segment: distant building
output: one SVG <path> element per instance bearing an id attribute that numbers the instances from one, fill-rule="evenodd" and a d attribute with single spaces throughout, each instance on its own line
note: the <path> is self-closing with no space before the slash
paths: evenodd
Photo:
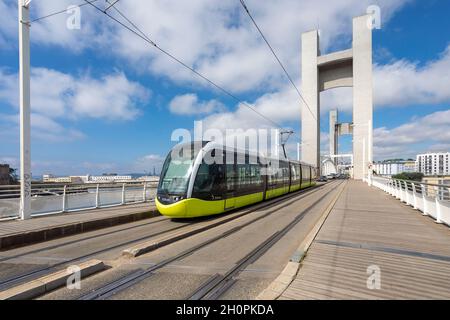
<path id="1" fill-rule="evenodd" d="M 446 175 L 450 175 L 450 152 L 445 153 L 433 153 L 421 154 L 417 155 L 416 164 L 416 170 L 422 173 L 426 176 Z"/>
<path id="2" fill-rule="evenodd" d="M 105 182 L 123 182 L 132 180 L 132 176 L 130 175 L 104 175 L 100 176 L 89 176 L 89 182 L 96 182 L 100 183 Z"/>
<path id="3" fill-rule="evenodd" d="M 158 182 L 159 180 L 159 176 L 142 176 L 136 179 L 136 180 L 140 182 L 146 181 L 147 182 Z"/>
<path id="4" fill-rule="evenodd" d="M 448 176 L 424 176 L 422 180 L 422 182 L 430 184 L 435 184 L 442 185 L 442 187 L 439 187 L 440 193 L 439 192 L 440 197 L 444 198 L 445 199 L 449 199 L 450 195 L 450 175 L 446 175 Z M 435 186 L 429 185 L 427 187 L 426 185 L 427 191 L 428 193 L 433 195 L 436 194 Z"/>
<path id="5" fill-rule="evenodd" d="M 44 174 L 42 178 L 44 183 L 72 183 L 76 184 L 89 183 L 104 183 L 125 182 L 138 181 L 138 179 L 135 179 L 130 175 L 104 174 L 100 176 L 87 175 L 79 176 L 69 176 L 57 177 L 51 174 Z"/>
<path id="6" fill-rule="evenodd" d="M 405 172 L 416 172 L 416 165 L 415 161 L 411 160 L 388 160 L 374 163 L 374 169 L 376 174 L 384 176 L 390 176 L 398 174 Z"/>
<path id="7" fill-rule="evenodd" d="M 0 164 L 0 185 L 9 185 L 10 183 L 10 166 L 7 164 Z"/>
<path id="8" fill-rule="evenodd" d="M 44 174 L 42 180 L 45 183 L 77 183 L 79 184 L 84 183 L 85 180 L 82 178 L 86 178 L 83 176 L 70 176 L 60 177 L 56 177 L 50 174 Z"/>

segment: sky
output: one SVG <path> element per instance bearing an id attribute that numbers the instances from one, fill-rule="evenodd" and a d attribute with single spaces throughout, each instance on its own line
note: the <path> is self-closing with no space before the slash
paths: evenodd
<path id="1" fill-rule="evenodd" d="M 31 53 L 32 171 L 35 176 L 47 173 L 59 175 L 100 174 L 107 172 L 126 173 L 159 171 L 166 154 L 175 143 L 171 139 L 172 132 L 177 128 L 193 129 L 194 121 L 203 121 L 204 128 L 227 129 L 271 128 L 272 124 L 244 105 L 224 94 L 141 39 L 88 5 L 81 7 L 79 17 L 72 11 L 31 22 Z M 351 48 L 352 17 L 365 14 L 370 5 L 379 5 L 381 16 L 381 30 L 373 29 L 374 113 L 374 159 L 415 158 L 418 153 L 450 150 L 450 2 L 446 0 L 382 0 L 378 1 L 350 0 L 325 1 L 287 0 L 268 1 L 246 0 L 246 4 L 296 84 L 301 89 L 301 32 L 320 29 L 320 45 L 322 54 Z M 268 118 L 295 132 L 288 142 L 287 149 L 290 156 L 296 159 L 296 145 L 300 138 L 300 99 L 240 4 L 239 0 L 120 0 L 116 7 L 159 46 L 218 84 Z M 19 121 L 17 0 L 0 0 L 0 162 L 19 168 Z M 328 111 L 337 107 L 341 121 L 351 121 L 352 103 L 352 88 L 338 88 L 321 93 L 321 149 L 324 154 L 328 149 Z M 83 0 L 32 0 L 30 7 L 31 20 L 83 3 Z M 351 137 L 342 137 L 339 148 L 342 153 L 351 152 Z M 105 0 L 97 0 L 96 5 L 105 9 Z M 121 19 L 117 12 L 111 9 L 110 14 Z"/>

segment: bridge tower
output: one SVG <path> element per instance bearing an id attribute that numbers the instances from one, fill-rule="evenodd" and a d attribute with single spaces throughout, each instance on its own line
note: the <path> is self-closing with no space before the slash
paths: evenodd
<path id="1" fill-rule="evenodd" d="M 372 134 L 373 104 L 372 67 L 372 15 L 364 15 L 353 18 L 353 41 L 352 48 L 324 55 L 320 53 L 318 30 L 309 31 L 302 34 L 302 86 L 303 96 L 307 104 L 303 103 L 301 109 L 302 131 L 302 160 L 308 163 L 320 168 L 320 92 L 339 87 L 353 87 L 353 175 L 355 179 L 362 180 L 369 172 L 369 166 L 372 162 L 373 150 Z"/>

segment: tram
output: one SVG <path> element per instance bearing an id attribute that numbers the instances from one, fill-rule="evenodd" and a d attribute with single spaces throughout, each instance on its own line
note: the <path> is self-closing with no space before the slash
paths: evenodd
<path id="1" fill-rule="evenodd" d="M 260 154 L 249 151 L 226 147 L 215 142 L 203 141 L 177 145 L 169 153 L 164 162 L 161 173 L 155 202 L 158 210 L 163 215 L 174 218 L 190 218 L 220 214 L 235 209 L 273 198 L 314 185 L 317 177 L 316 169 L 310 165 L 285 159 L 272 159 Z"/>

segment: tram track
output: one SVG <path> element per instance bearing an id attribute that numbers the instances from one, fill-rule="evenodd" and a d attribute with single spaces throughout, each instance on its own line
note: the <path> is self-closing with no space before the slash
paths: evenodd
<path id="1" fill-rule="evenodd" d="M 276 243 L 302 220 L 304 216 L 325 199 L 322 198 L 317 200 L 301 212 L 284 227 L 273 234 L 244 257 L 236 263 L 236 265 L 227 271 L 226 271 L 224 275 L 216 274 L 211 277 L 194 291 L 188 298 L 190 300 L 217 300 L 222 296 L 238 281 L 236 277 L 251 264 L 253 263 L 261 257 Z M 335 188 L 337 189 L 343 183 L 341 183 Z"/>
<path id="2" fill-rule="evenodd" d="M 61 262 L 15 275 L 2 280 L 0 280 L 0 291 L 2 291 L 46 275 L 56 272 L 69 265 L 82 262 L 92 257 L 124 246 L 131 245 L 163 235 L 182 230 L 197 224 L 207 222 L 211 220 L 214 227 L 230 222 L 247 215 L 262 208 L 267 209 L 271 208 L 287 200 L 292 200 L 283 205 L 288 205 L 299 198 L 317 192 L 328 184 L 324 184 L 317 187 L 311 187 L 273 199 L 261 203 L 257 203 L 244 209 L 229 213 L 230 217 L 226 218 L 223 222 L 215 223 L 215 220 L 225 216 L 210 217 L 199 221 L 196 218 L 196 221 L 141 237 L 120 243 Z M 69 241 L 65 243 L 27 252 L 9 257 L 0 258 L 1 263 L 38 252 L 70 245 L 80 241 L 84 241 L 101 238 L 115 233 L 119 233 L 131 229 L 127 228 L 115 231 L 103 233 L 99 235 L 92 236 L 79 240 Z M 143 227 L 150 224 L 171 222 L 169 218 L 155 222 L 151 222 L 143 225 L 139 225 L 132 228 Z M 209 228 L 201 232 L 205 232 L 211 228 Z"/>
<path id="3" fill-rule="evenodd" d="M 340 183 L 331 183 L 331 187 L 327 184 L 322 185 L 305 194 L 302 193 L 303 197 L 298 196 L 293 200 L 283 204 L 282 206 L 271 205 L 265 208 L 267 212 L 256 217 L 240 225 L 234 227 L 212 238 L 202 242 L 156 264 L 146 268 L 133 271 L 118 279 L 116 279 L 78 298 L 80 300 L 103 300 L 111 297 L 156 274 L 155 271 L 163 268 L 174 262 L 178 261 L 213 243 L 225 238 L 241 230 L 246 227 L 271 215 L 280 209 L 290 205 L 295 202 L 328 187 L 332 188 L 335 184 L 340 185 Z M 324 200 L 321 198 L 305 209 L 292 221 L 293 225 L 287 226 L 280 231 L 276 232 L 256 248 L 248 255 L 239 261 L 233 269 L 229 271 L 223 276 L 215 275 L 193 293 L 190 297 L 199 298 L 203 298 L 207 295 L 212 294 L 212 290 L 221 294 L 228 289 L 234 276 L 238 274 L 248 265 L 254 262 L 296 225 L 303 217 L 319 203 Z M 285 201 L 286 197 L 276 202 Z M 221 292 L 220 290 L 226 290 Z"/>
<path id="4" fill-rule="evenodd" d="M 76 262 L 80 263 L 92 257 L 124 246 L 129 245 L 145 240 L 170 232 L 176 231 L 186 227 L 186 225 L 183 225 L 149 235 L 111 246 L 74 258 L 58 263 L 40 268 L 35 269 L 31 271 L 12 276 L 4 280 L 0 281 L 0 291 L 2 291 L 23 283 L 24 282 L 33 280 L 41 276 L 44 276 L 60 270 L 64 267 Z"/>

